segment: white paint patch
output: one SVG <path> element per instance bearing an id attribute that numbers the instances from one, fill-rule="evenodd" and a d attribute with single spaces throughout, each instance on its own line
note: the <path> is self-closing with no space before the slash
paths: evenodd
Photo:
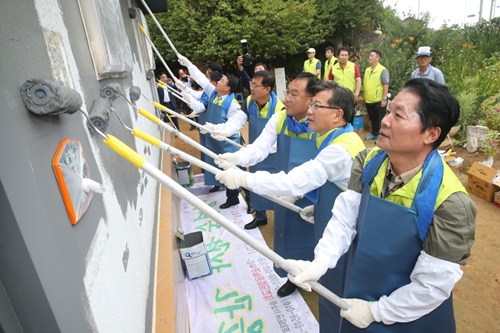
<path id="1" fill-rule="evenodd" d="M 141 196 L 139 184 L 128 184 L 138 190 L 136 208 L 129 204 L 124 217 L 117 198 L 120 193 L 116 193 L 106 166 L 103 161 L 102 154 L 115 154 L 109 150 L 101 152 L 97 143 L 102 137 L 92 137 L 86 128 L 86 120 L 81 114 L 82 124 L 86 131 L 93 155 L 98 166 L 106 192 L 102 194 L 102 198 L 94 196 L 94 200 L 103 200 L 106 214 L 104 219 L 100 220 L 86 259 L 86 271 L 83 280 L 86 290 L 88 301 L 87 317 L 94 319 L 95 331 L 100 333 L 129 332 L 133 333 L 144 332 L 145 326 L 150 277 L 152 273 L 151 254 L 157 200 L 156 196 L 158 183 L 148 175 L 148 184 Z M 59 63 L 52 64 L 52 69 L 62 65 L 66 70 L 53 72 L 54 78 L 64 82 L 80 93 L 84 102 L 82 109 L 86 112 L 85 93 L 80 81 L 79 71 L 70 45 L 68 32 L 64 22 L 59 0 L 35 0 L 35 6 L 41 26 L 44 30 L 49 58 Z M 145 95 L 152 101 L 151 83 L 146 80 L 137 61 L 134 65 L 134 72 L 138 73 L 135 85 L 139 86 Z M 133 125 L 153 135 L 159 136 L 158 126 L 140 116 L 136 122 L 132 115 Z M 145 146 L 149 146 L 152 155 L 145 154 L 146 159 L 154 165 L 159 165 L 160 151 L 141 141 L 136 140 L 136 146 L 141 156 Z M 128 266 L 125 273 L 122 258 L 127 245 L 129 250 Z M 151 104 L 142 98 L 138 102 L 138 106 L 143 107 L 153 113 Z M 116 162 L 123 162 L 128 167 L 133 167 L 116 154 L 116 158 Z M 50 53 L 57 49 L 59 54 L 51 58 Z M 138 222 L 141 208 L 143 213 L 142 223 Z M 55 39 L 47 40 L 47 36 L 59 36 Z M 109 172 L 116 172 L 114 167 L 109 166 Z M 129 112 L 136 112 L 130 108 Z"/>

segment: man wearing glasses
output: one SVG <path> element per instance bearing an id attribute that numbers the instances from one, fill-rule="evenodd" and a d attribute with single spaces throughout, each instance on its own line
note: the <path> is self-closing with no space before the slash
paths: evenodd
<path id="1" fill-rule="evenodd" d="M 303 217 L 310 225 L 287 219 L 285 231 L 281 234 L 276 205 L 275 211 L 275 251 L 282 256 L 297 258 L 311 253 L 304 253 L 310 243 L 316 243 L 321 237 L 331 214 L 331 209 L 336 196 L 346 189 L 354 156 L 365 148 L 361 139 L 353 131 L 352 125 L 347 121 L 352 117 L 354 110 L 354 97 L 351 91 L 333 82 L 322 82 L 315 86 L 315 96 L 306 100 L 298 83 L 306 84 L 295 80 L 290 83 L 286 99 L 287 113 L 292 109 L 293 101 L 297 99 L 307 107 L 308 125 L 309 130 L 316 132 L 313 153 L 297 149 L 287 156 L 289 163 L 296 159 L 296 155 L 310 153 L 309 157 L 296 164 L 293 168 L 274 174 L 264 171 L 250 173 L 232 168 L 218 174 L 216 178 L 229 188 L 248 187 L 255 193 L 267 195 L 292 196 L 295 200 L 305 195 L 299 202 L 310 201 L 309 206 L 304 209 Z M 320 320 L 327 320 L 330 316 L 326 313 L 335 311 L 329 302 L 320 302 Z M 278 296 L 286 296 L 292 293 L 296 288 L 294 284 L 289 281 L 278 291 Z M 294 242 L 296 249 L 287 249 L 283 255 L 276 248 L 284 234 L 284 243 Z M 312 212 L 315 218 L 307 217 L 306 212 Z M 280 147 L 278 143 L 278 164 L 280 161 Z M 228 161 L 235 154 L 225 154 Z M 288 211 L 289 215 L 298 214 Z M 220 162 L 219 166 L 226 167 Z M 244 158 L 238 157 L 238 161 Z"/>

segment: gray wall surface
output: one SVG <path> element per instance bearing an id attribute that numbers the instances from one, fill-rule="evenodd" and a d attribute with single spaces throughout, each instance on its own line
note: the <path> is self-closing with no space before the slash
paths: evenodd
<path id="1" fill-rule="evenodd" d="M 83 110 L 87 112 L 103 86 L 117 81 L 126 93 L 131 86 L 138 86 L 151 101 L 156 95 L 155 82 L 147 80 L 135 24 L 128 16 L 127 10 L 131 3 L 120 1 L 127 34 L 134 60 L 134 70 L 126 78 L 97 81 L 77 0 L 3 0 L 0 4 L 0 88 L 0 164 L 0 287 L 4 292 L 0 298 L 0 327 L 7 332 L 21 328 L 25 332 L 150 332 L 151 327 L 155 237 L 156 233 L 158 183 L 128 163 L 103 143 L 101 137 L 90 134 L 81 113 L 50 116 L 37 116 L 28 111 L 21 99 L 20 88 L 27 79 L 38 78 L 53 80 L 62 78 L 80 93 L 84 101 Z M 95 195 L 88 209 L 76 225 L 70 224 L 51 163 L 59 142 L 66 137 L 80 141 L 89 165 L 92 179 L 102 184 L 107 192 Z M 144 156 L 152 164 L 159 166 L 160 153 L 149 145 L 136 140 L 112 114 L 108 131 Z M 157 126 L 139 117 L 122 97 L 112 104 L 126 123 L 158 137 L 160 133 Z M 154 113 L 150 103 L 141 97 L 137 105 Z M 57 37 L 54 45 L 48 42 L 47 36 Z"/>

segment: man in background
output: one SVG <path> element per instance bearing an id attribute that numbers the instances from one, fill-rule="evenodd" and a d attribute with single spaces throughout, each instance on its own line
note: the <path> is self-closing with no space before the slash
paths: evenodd
<path id="1" fill-rule="evenodd" d="M 357 104 L 361 88 L 361 76 L 359 68 L 357 65 L 349 61 L 349 50 L 343 46 L 339 51 L 338 58 L 338 63 L 333 66 L 329 73 L 328 79 L 336 82 L 342 86 L 347 88 L 353 92 L 354 96 L 354 103 Z"/>
<path id="2" fill-rule="evenodd" d="M 307 53 L 308 59 L 304 61 L 303 70 L 305 72 L 307 72 L 313 74 L 319 78 L 320 80 L 321 76 L 321 72 L 322 66 L 321 61 L 315 58 L 315 54 L 316 52 L 314 48 L 308 48 Z"/>
<path id="3" fill-rule="evenodd" d="M 419 48 L 417 54 L 415 58 L 419 68 L 412 72 L 411 78 L 423 78 L 433 80 L 441 84 L 445 84 L 444 76 L 442 72 L 438 68 L 431 66 L 430 62 L 432 61 L 432 54 L 430 46 L 423 46 Z"/>

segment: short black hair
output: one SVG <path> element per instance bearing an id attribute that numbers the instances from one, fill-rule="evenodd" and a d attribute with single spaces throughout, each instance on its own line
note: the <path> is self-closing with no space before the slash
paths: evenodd
<path id="1" fill-rule="evenodd" d="M 213 62 L 209 64 L 208 67 L 209 68 L 213 71 L 221 73 L 223 73 L 223 68 L 221 64 L 217 62 Z"/>
<path id="2" fill-rule="evenodd" d="M 334 53 L 334 48 L 332 46 L 328 46 L 325 48 L 325 52 L 329 50 L 333 53 Z"/>
<path id="3" fill-rule="evenodd" d="M 261 82 L 264 87 L 269 87 L 271 88 L 271 92 L 274 88 L 275 84 L 275 78 L 273 74 L 267 71 L 258 71 L 254 74 L 254 78 L 259 77 L 263 78 Z"/>
<path id="4" fill-rule="evenodd" d="M 316 87 L 316 94 L 322 91 L 332 91 L 332 96 L 328 100 L 328 106 L 334 107 L 338 107 L 342 109 L 344 113 L 343 118 L 347 122 L 352 123 L 354 116 L 354 96 L 352 91 L 342 86 L 335 82 L 321 81 Z"/>
<path id="5" fill-rule="evenodd" d="M 307 72 L 300 72 L 294 77 L 294 81 L 295 80 L 307 79 L 308 81 L 306 88 L 306 91 L 309 96 L 314 96 L 316 91 L 316 86 L 321 82 L 317 77 L 317 76 L 311 73 Z"/>
<path id="6" fill-rule="evenodd" d="M 260 62 L 259 62 L 255 64 L 254 68 L 258 66 L 260 66 L 265 67 L 263 68 L 267 71 L 268 68 L 267 67 L 264 63 Z"/>
<path id="7" fill-rule="evenodd" d="M 216 82 L 218 82 L 223 76 L 223 74 L 219 72 L 215 71 L 213 71 L 208 75 L 210 76 L 210 80 Z"/>
<path id="8" fill-rule="evenodd" d="M 230 92 L 233 93 L 238 89 L 239 83 L 239 78 L 234 75 L 229 73 L 229 74 L 226 75 L 228 79 L 227 85 L 230 87 Z"/>
<path id="9" fill-rule="evenodd" d="M 195 81 L 191 81 L 191 86 L 193 90 L 197 90 L 201 88 L 201 86 Z"/>
<path id="10" fill-rule="evenodd" d="M 382 55 L 381 51 L 377 49 L 374 49 L 370 51 L 376 53 L 379 57 L 380 59 L 382 56 Z"/>
<path id="11" fill-rule="evenodd" d="M 349 55 L 349 53 L 350 53 L 348 48 L 344 47 L 342 47 L 338 50 L 338 54 L 340 54 L 341 51 L 347 51 Z"/>
<path id="12" fill-rule="evenodd" d="M 455 97 L 450 93 L 446 86 L 431 80 L 420 78 L 416 78 L 406 82 L 401 91 L 402 92 L 409 92 L 418 96 L 420 100 L 415 110 L 419 116 L 422 124 L 422 132 L 429 128 L 439 127 L 442 131 L 439 137 L 433 144 L 433 148 L 437 148 L 443 142 L 450 130 L 458 121 L 460 114 L 460 108 L 459 103 Z"/>

